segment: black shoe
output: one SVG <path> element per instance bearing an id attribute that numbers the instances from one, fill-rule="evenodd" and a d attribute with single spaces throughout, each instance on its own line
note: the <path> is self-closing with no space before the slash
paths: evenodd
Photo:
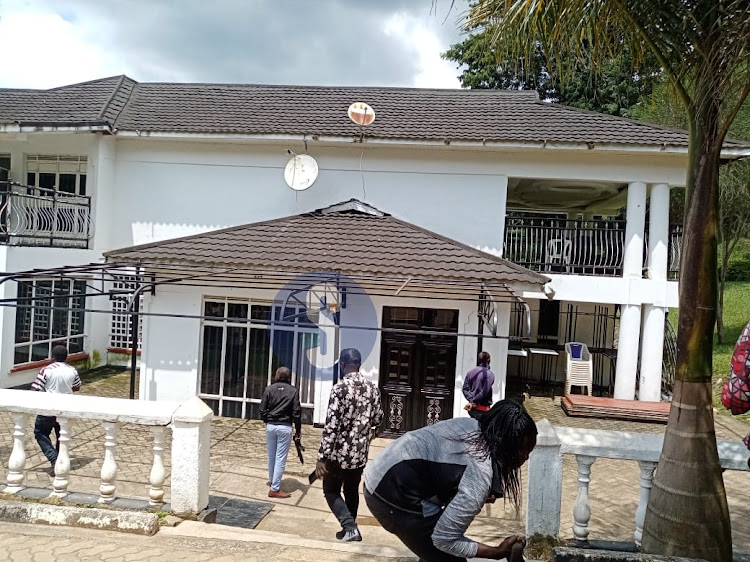
<path id="1" fill-rule="evenodd" d="M 346 530 L 342 528 L 340 531 L 335 534 L 337 540 L 343 540 L 345 535 L 346 535 Z"/>

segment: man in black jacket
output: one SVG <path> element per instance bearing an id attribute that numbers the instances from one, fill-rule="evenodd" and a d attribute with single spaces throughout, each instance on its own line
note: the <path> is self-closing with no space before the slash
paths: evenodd
<path id="1" fill-rule="evenodd" d="M 281 480 L 285 469 L 287 456 L 292 440 L 292 422 L 296 428 L 294 439 L 299 439 L 301 432 L 301 409 L 298 389 L 291 385 L 291 371 L 285 367 L 280 367 L 275 374 L 275 382 L 265 389 L 260 406 L 260 417 L 266 424 L 266 436 L 268 456 L 268 467 L 270 488 L 268 496 L 273 498 L 288 499 L 292 494 L 280 490 Z"/>

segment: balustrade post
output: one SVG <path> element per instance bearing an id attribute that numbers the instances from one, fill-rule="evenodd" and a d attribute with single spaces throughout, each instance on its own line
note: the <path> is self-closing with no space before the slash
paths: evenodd
<path id="1" fill-rule="evenodd" d="M 562 481 L 563 459 L 560 451 L 561 443 L 551 423 L 545 418 L 537 423 L 537 444 L 530 455 L 528 463 L 528 479 L 526 509 L 526 536 L 540 535 L 553 537 L 559 534 L 562 492 Z"/>
<path id="2" fill-rule="evenodd" d="M 105 431 L 104 458 L 101 470 L 101 479 L 99 503 L 111 503 L 115 499 L 117 468 L 115 456 L 117 428 L 118 423 L 105 421 L 101 423 Z"/>
<path id="3" fill-rule="evenodd" d="M 159 426 L 152 427 L 154 440 L 153 447 L 153 453 L 154 457 L 153 464 L 150 474 L 149 504 L 152 506 L 158 506 L 163 503 L 164 491 L 163 487 L 166 475 L 163 461 L 164 441 L 164 427 Z"/>
<path id="4" fill-rule="evenodd" d="M 213 412 L 198 396 L 179 406 L 173 417 L 172 426 L 172 456 L 171 501 L 172 511 L 177 515 L 195 516 L 208 506 L 208 497 L 210 473 L 210 435 Z"/>
<path id="5" fill-rule="evenodd" d="M 60 427 L 58 439 L 59 450 L 57 459 L 54 467 L 55 475 L 53 483 L 53 491 L 51 496 L 56 497 L 63 497 L 68 493 L 67 489 L 69 484 L 70 462 L 68 447 L 69 448 L 71 421 L 67 418 L 57 417 L 57 422 Z"/>
<path id="6" fill-rule="evenodd" d="M 643 528 L 654 472 L 657 466 L 657 462 L 645 461 L 638 461 L 640 469 L 640 501 L 635 515 L 636 527 L 634 538 L 635 538 L 636 545 L 640 547 L 643 533 Z"/>
<path id="7" fill-rule="evenodd" d="M 7 485 L 3 492 L 10 493 L 15 493 L 23 489 L 23 484 L 25 477 L 25 469 L 26 455 L 24 445 L 28 418 L 28 414 L 18 413 L 12 413 L 14 427 L 13 428 L 13 448 L 9 459 L 7 479 Z"/>
<path id="8" fill-rule="evenodd" d="M 589 500 L 589 488 L 591 469 L 592 464 L 596 461 L 596 457 L 581 455 L 576 455 L 578 467 L 578 492 L 573 511 L 574 521 L 573 533 L 576 540 L 580 542 L 587 542 L 589 533 L 589 523 L 591 516 L 591 512 Z"/>

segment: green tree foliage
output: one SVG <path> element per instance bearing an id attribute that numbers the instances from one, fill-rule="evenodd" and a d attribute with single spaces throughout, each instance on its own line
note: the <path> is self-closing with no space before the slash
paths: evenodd
<path id="1" fill-rule="evenodd" d="M 459 78 L 463 87 L 477 89 L 536 90 L 542 100 L 560 103 L 574 107 L 620 116 L 629 116 L 629 110 L 642 98 L 650 95 L 661 74 L 660 67 L 654 57 L 650 56 L 636 66 L 626 46 L 618 55 L 607 60 L 601 68 L 594 68 L 590 59 L 582 59 L 570 68 L 566 79 L 562 80 L 554 65 L 549 65 L 540 43 L 536 45 L 535 51 L 531 57 L 502 57 L 499 51 L 491 46 L 486 28 L 471 34 L 463 41 L 453 45 L 443 54 L 443 58 L 457 63 L 461 72 Z"/>
<path id="2" fill-rule="evenodd" d="M 724 562 L 732 560 L 730 520 L 716 443 L 711 396 L 712 358 L 718 287 L 716 271 L 719 230 L 719 171 L 726 136 L 750 91 L 750 3 L 746 0 L 477 0 L 470 10 L 466 30 L 482 30 L 502 61 L 523 58 L 527 69 L 541 44 L 549 68 L 556 68 L 561 80 L 569 78 L 576 66 L 589 60 L 595 68 L 606 69 L 606 63 L 627 49 L 635 66 L 649 54 L 655 57 L 686 110 L 689 143 L 686 174 L 685 231 L 682 250 L 674 398 L 644 523 L 642 547 L 646 553 L 682 556 Z"/>

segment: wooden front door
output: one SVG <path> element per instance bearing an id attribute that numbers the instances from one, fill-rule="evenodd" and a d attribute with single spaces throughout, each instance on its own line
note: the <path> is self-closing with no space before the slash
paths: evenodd
<path id="1" fill-rule="evenodd" d="M 396 435 L 452 417 L 457 345 L 457 336 L 437 335 L 429 332 L 457 332 L 458 322 L 458 310 L 384 307 L 383 327 L 399 331 L 384 331 L 382 336 L 380 388 L 385 412 L 385 434 Z"/>

